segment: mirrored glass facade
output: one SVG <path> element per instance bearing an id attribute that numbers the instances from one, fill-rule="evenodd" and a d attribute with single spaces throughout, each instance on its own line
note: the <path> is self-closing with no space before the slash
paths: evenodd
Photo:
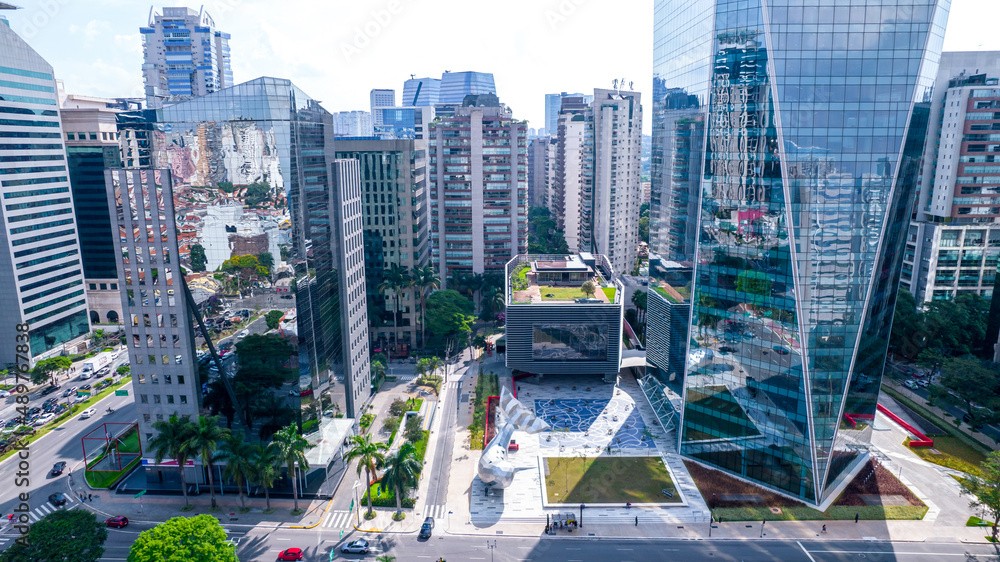
<path id="1" fill-rule="evenodd" d="M 873 0 L 865 2 L 782 0 L 663 0 L 656 2 L 654 48 L 654 112 L 650 254 L 650 300 L 664 294 L 664 303 L 690 305 L 688 335 L 671 333 L 669 340 L 687 339 L 680 453 L 811 503 L 822 503 L 858 461 L 869 434 L 854 423 L 874 414 L 898 282 L 903 239 L 913 197 L 930 89 L 938 62 L 949 0 Z M 651 302 L 648 339 L 677 324 L 655 321 Z M 666 354 L 649 353 L 654 373 L 666 379 L 669 369 L 656 359 Z M 690 277 L 676 279 L 690 265 Z"/>

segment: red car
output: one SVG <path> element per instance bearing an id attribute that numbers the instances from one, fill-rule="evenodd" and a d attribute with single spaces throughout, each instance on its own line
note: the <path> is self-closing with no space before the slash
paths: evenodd
<path id="1" fill-rule="evenodd" d="M 107 527 L 119 528 L 123 528 L 127 526 L 129 522 L 128 518 L 124 516 L 115 516 L 108 518 L 105 522 Z"/>
<path id="2" fill-rule="evenodd" d="M 278 560 L 283 561 L 297 561 L 303 559 L 303 553 L 302 549 L 298 548 L 290 548 L 280 552 L 278 556 Z"/>

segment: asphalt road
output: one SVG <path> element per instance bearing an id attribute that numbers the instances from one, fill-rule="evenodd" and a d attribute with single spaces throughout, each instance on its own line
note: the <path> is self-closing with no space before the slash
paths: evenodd
<path id="1" fill-rule="evenodd" d="M 384 537 L 380 547 L 378 537 L 366 536 L 374 548 L 368 556 L 337 553 L 336 560 L 373 560 L 381 554 L 395 555 L 397 562 L 433 562 L 443 558 L 449 561 L 489 560 L 495 562 L 642 562 L 666 560 L 687 560 L 826 562 L 863 560 L 881 562 L 899 561 L 998 560 L 997 552 L 992 546 L 943 543 L 858 541 L 716 540 L 678 540 L 562 538 L 544 538 L 456 536 L 438 534 L 423 542 L 414 535 L 395 535 Z M 274 561 L 281 550 L 292 547 L 304 548 L 307 561 L 328 561 L 330 550 L 362 536 L 349 533 L 342 541 L 335 531 L 276 529 L 252 529 L 246 534 L 236 532 L 232 536 L 239 537 L 238 556 L 242 561 Z M 107 560 L 123 560 L 129 537 L 122 533 L 113 533 L 108 542 Z"/>

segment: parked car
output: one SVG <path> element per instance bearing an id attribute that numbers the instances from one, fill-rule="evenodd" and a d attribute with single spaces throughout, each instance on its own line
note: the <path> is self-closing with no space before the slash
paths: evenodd
<path id="1" fill-rule="evenodd" d="M 370 553 L 370 547 L 368 541 L 364 539 L 359 539 L 342 546 L 340 551 L 343 553 L 366 554 Z"/>
<path id="2" fill-rule="evenodd" d="M 426 517 L 425 520 L 421 526 L 418 536 L 418 538 L 423 539 L 430 539 L 434 525 L 434 521 L 433 517 Z"/>
<path id="3" fill-rule="evenodd" d="M 55 477 L 60 475 L 63 473 L 67 463 L 63 461 L 61 461 L 54 464 L 52 469 L 50 472 L 50 476 Z"/>
<path id="4" fill-rule="evenodd" d="M 249 331 L 245 329 L 240 332 L 239 333 L 237 337 L 242 338 L 244 338 L 248 336 L 249 335 Z"/>
<path id="5" fill-rule="evenodd" d="M 303 553 L 302 549 L 295 547 L 289 548 L 280 552 L 278 556 L 278 560 L 283 561 L 298 561 L 303 559 Z"/>
<path id="6" fill-rule="evenodd" d="M 118 528 L 120 529 L 128 526 L 129 521 L 127 517 L 123 516 L 113 516 L 105 520 L 106 527 Z"/>
<path id="7" fill-rule="evenodd" d="M 912 380 L 907 380 L 902 384 L 908 388 L 912 390 L 915 390 L 919 388 L 919 387 L 916 381 Z"/>
<path id="8" fill-rule="evenodd" d="M 90 408 L 88 409 L 83 411 L 81 414 L 80 418 L 81 420 L 90 418 L 96 414 L 96 408 Z"/>
<path id="9" fill-rule="evenodd" d="M 68 497 L 64 493 L 58 492 L 52 494 L 48 496 L 48 500 L 53 506 L 58 507 L 62 507 L 68 503 Z"/>

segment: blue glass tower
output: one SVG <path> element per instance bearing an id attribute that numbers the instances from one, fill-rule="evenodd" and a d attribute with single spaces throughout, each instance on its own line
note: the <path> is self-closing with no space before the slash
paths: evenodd
<path id="1" fill-rule="evenodd" d="M 871 0 L 861 3 L 829 0 L 661 0 L 655 2 L 653 193 L 651 263 L 690 259 L 690 316 L 679 439 L 681 454 L 813 504 L 823 504 L 865 456 L 857 445 L 869 441 L 866 420 L 874 414 L 886 352 L 905 233 L 914 192 L 930 90 L 937 67 L 950 0 Z M 651 266 L 650 299 L 657 298 L 660 268 Z M 669 293 L 688 297 L 688 290 Z"/>

